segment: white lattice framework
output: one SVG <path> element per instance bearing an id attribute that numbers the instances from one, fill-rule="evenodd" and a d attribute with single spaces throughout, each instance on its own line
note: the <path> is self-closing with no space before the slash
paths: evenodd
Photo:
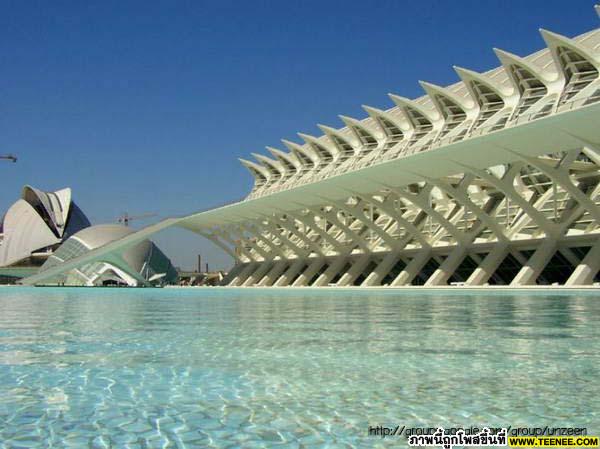
<path id="1" fill-rule="evenodd" d="M 423 82 L 424 96 L 413 100 L 390 94 L 395 106 L 387 110 L 365 106 L 368 117 L 362 120 L 342 116 L 345 127 L 338 129 L 321 125 L 322 137 L 300 134 L 303 144 L 283 140 L 288 152 L 268 147 L 271 156 L 255 155 L 256 162 L 241 160 L 256 180 L 250 195 L 240 202 L 154 225 L 102 251 L 115 251 L 167 226 L 179 225 L 212 240 L 235 259 L 237 264 L 223 283 L 233 286 L 341 286 L 483 284 L 525 285 L 540 284 L 587 285 L 596 282 L 600 265 L 600 97 L 600 29 L 572 38 L 541 30 L 547 48 L 524 58 L 496 49 L 501 66 L 483 74 L 456 67 L 460 81 L 446 88 Z M 40 282 L 39 275 L 25 282 Z"/>

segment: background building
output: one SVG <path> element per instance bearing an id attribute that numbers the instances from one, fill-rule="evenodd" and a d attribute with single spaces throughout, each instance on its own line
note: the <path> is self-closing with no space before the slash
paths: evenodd
<path id="1" fill-rule="evenodd" d="M 90 226 L 90 222 L 78 206 L 71 199 L 71 189 L 67 188 L 52 192 L 45 192 L 30 186 L 26 186 L 22 188 L 21 198 L 10 207 L 0 222 L 0 267 L 39 267 L 65 239 L 82 229 Z"/>
<path id="2" fill-rule="evenodd" d="M 131 229 L 123 225 L 111 224 L 92 226 L 86 216 L 71 199 L 71 189 L 67 188 L 54 192 L 45 192 L 26 185 L 22 191 L 21 198 L 11 206 L 0 223 L 0 283 L 13 283 L 19 279 L 39 273 L 89 251 L 134 233 Z M 177 274 L 170 261 L 150 240 L 145 239 L 119 253 L 47 280 L 45 284 L 91 286 L 112 285 L 135 286 L 153 286 L 176 282 Z"/>
<path id="3" fill-rule="evenodd" d="M 126 286 L 152 286 L 173 283 L 177 281 L 177 273 L 170 261 L 155 244 L 148 240 L 144 240 L 129 247 L 124 251 L 118 254 L 112 253 L 103 258 L 66 272 L 49 279 L 44 283 L 60 285 L 103 286 L 113 285 Z M 135 232 L 126 226 L 115 224 L 105 224 L 88 227 L 68 238 L 48 259 L 40 269 L 40 273 L 71 259 Z"/>

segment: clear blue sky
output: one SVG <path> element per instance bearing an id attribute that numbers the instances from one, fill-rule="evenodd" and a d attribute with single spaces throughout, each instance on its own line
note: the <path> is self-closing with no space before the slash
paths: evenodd
<path id="1" fill-rule="evenodd" d="M 164 216 L 188 213 L 246 195 L 251 186 L 251 178 L 236 158 L 263 151 L 265 145 L 283 148 L 280 138 L 297 139 L 296 132 L 318 133 L 317 123 L 340 126 L 338 113 L 363 118 L 362 103 L 384 108 L 391 106 L 388 91 L 413 98 L 421 95 L 418 79 L 444 85 L 457 81 L 452 64 L 483 71 L 498 65 L 491 47 L 499 47 L 523 56 L 544 46 L 537 28 L 543 27 L 571 37 L 599 26 L 592 1 L 322 1 L 81 1 L 0 1 L 0 153 L 14 152 L 21 158 L 16 165 L 0 161 L 0 211 L 9 207 L 26 183 L 48 190 L 71 186 L 77 202 L 94 223 L 114 221 L 124 210 L 132 214 L 151 212 Z M 157 236 L 156 241 L 178 266 L 192 267 L 199 251 L 214 266 L 227 266 L 229 261 L 219 250 L 187 231 L 175 229 Z"/>

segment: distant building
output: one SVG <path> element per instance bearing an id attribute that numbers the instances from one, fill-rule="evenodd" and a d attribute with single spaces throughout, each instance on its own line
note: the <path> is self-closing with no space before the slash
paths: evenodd
<path id="1" fill-rule="evenodd" d="M 90 226 L 90 222 L 78 206 L 72 201 L 70 188 L 61 189 L 55 192 L 45 192 L 27 185 L 22 189 L 21 198 L 10 207 L 0 222 L 0 267 L 40 267 L 57 247 L 68 237 L 85 228 Z"/>
<path id="2" fill-rule="evenodd" d="M 84 265 L 76 269 L 67 271 L 45 281 L 45 284 L 92 286 L 118 285 L 123 286 L 153 286 L 174 283 L 177 279 L 177 272 L 171 262 L 157 246 L 149 240 L 146 239 L 129 247 L 121 253 L 112 253 L 103 258 Z M 48 259 L 40 269 L 40 273 L 64 262 L 84 254 L 89 251 L 132 234 L 134 231 L 128 227 L 116 224 L 104 224 L 86 228 L 67 239 Z"/>
<path id="3" fill-rule="evenodd" d="M 53 192 L 45 192 L 26 185 L 22 190 L 21 198 L 10 207 L 0 222 L 0 284 L 13 283 L 21 278 L 44 272 L 50 268 L 99 247 L 134 233 L 131 229 L 123 225 L 111 224 L 93 226 L 78 206 L 72 200 L 70 187 Z M 43 284 L 56 285 L 78 285 L 87 286 L 106 285 L 153 286 L 177 282 L 177 273 L 170 261 L 151 240 L 144 239 L 122 251 L 118 255 L 114 254 L 46 280 Z"/>

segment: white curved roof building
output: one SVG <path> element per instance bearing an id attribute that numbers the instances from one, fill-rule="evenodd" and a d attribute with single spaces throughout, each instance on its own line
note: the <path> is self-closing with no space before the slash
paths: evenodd
<path id="1" fill-rule="evenodd" d="M 546 48 L 524 57 L 495 49 L 500 65 L 484 73 L 456 67 L 458 82 L 446 87 L 420 82 L 425 94 L 414 100 L 390 93 L 393 106 L 386 109 L 364 106 L 367 118 L 357 119 L 341 116 L 343 128 L 320 126 L 322 136 L 299 135 L 302 142 L 283 141 L 287 152 L 268 147 L 271 156 L 255 155 L 256 161 L 242 161 L 254 178 L 254 188 L 244 200 L 184 217 L 168 219 L 47 271 L 60 272 L 112 253 L 169 226 L 180 226 L 211 240 L 233 257 L 237 263 L 223 284 L 237 286 L 389 286 L 466 284 L 471 285 L 589 285 L 600 282 L 600 34 L 599 28 L 571 38 L 544 30 L 540 31 Z M 32 276 L 25 283 L 43 282 L 44 276 Z"/>
<path id="2" fill-rule="evenodd" d="M 55 192 L 45 192 L 30 186 L 26 186 L 22 189 L 21 198 L 10 207 L 0 222 L 0 267 L 19 265 L 41 265 L 52 252 L 62 241 L 83 228 L 90 226 L 90 222 L 78 206 L 72 201 L 70 188 L 61 189 Z"/>
<path id="3" fill-rule="evenodd" d="M 110 285 L 137 286 L 148 286 L 174 282 L 178 276 L 170 261 L 154 243 L 146 239 L 131 246 L 119 253 L 111 253 L 105 257 L 83 265 L 75 269 L 64 272 L 46 281 L 47 284 L 94 286 Z M 134 233 L 132 229 L 122 225 L 114 224 L 105 224 L 88 227 L 69 237 L 48 259 L 40 269 L 41 275 L 49 269 L 116 240 L 121 239 Z"/>

